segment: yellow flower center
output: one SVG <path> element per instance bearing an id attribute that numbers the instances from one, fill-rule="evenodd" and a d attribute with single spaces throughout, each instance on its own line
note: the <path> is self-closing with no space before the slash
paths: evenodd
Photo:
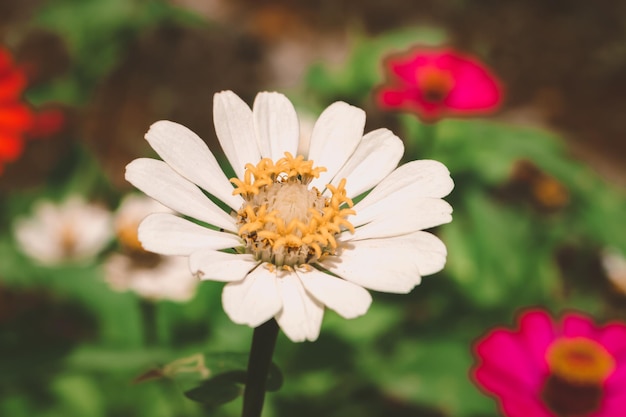
<path id="1" fill-rule="evenodd" d="M 116 230 L 116 234 L 121 245 L 125 248 L 131 251 L 143 252 L 144 250 L 139 240 L 138 235 L 138 224 L 135 222 L 130 222 L 121 222 L 117 225 Z"/>
<path id="2" fill-rule="evenodd" d="M 603 346 L 593 340 L 582 337 L 574 338 L 562 338 L 555 341 L 549 348 L 547 352 L 547 360 L 552 374 L 556 375 L 565 380 L 571 383 L 578 384 L 600 384 L 608 377 L 615 368 L 615 360 L 606 350 Z"/>
<path id="3" fill-rule="evenodd" d="M 64 257 L 69 259 L 75 255 L 78 248 L 78 237 L 75 228 L 70 224 L 65 224 L 62 228 L 60 234 L 60 243 L 62 252 Z"/>
<path id="4" fill-rule="evenodd" d="M 615 370 L 615 360 L 609 352 L 601 345 L 593 340 L 582 337 L 557 339 L 548 349 L 546 356 L 550 371 L 550 375 L 545 381 L 542 391 L 542 396 L 547 406 L 557 414 L 565 416 L 586 416 L 598 410 L 604 395 L 604 381 Z"/>
<path id="5" fill-rule="evenodd" d="M 436 103 L 444 100 L 450 92 L 454 84 L 454 79 L 450 72 L 431 66 L 426 66 L 417 70 L 416 75 L 417 84 L 423 94 L 425 100 Z"/>
<path id="6" fill-rule="evenodd" d="M 245 201 L 237 215 L 239 228 L 238 232 L 246 244 L 246 251 L 255 255 L 257 259 L 285 269 L 315 262 L 327 255 L 334 254 L 337 247 L 335 236 L 343 230 L 354 231 L 354 227 L 346 218 L 354 213 L 352 200 L 346 196 L 345 184 L 346 180 L 342 179 L 336 187 L 329 184 L 325 187 L 332 193 L 330 197 L 324 197 L 317 188 L 308 186 L 312 179 L 319 177 L 320 173 L 327 170 L 322 167 L 313 167 L 313 161 L 305 161 L 302 155 L 294 157 L 287 151 L 284 157 L 275 162 L 268 158 L 262 159 L 257 165 L 247 164 L 243 180 L 236 178 L 230 180 L 235 186 L 233 194 L 241 194 Z"/>
<path id="7" fill-rule="evenodd" d="M 143 247 L 138 236 L 138 230 L 139 222 L 132 218 L 126 218 L 118 219 L 115 226 L 116 234 L 123 253 L 131 258 L 133 267 L 141 269 L 157 267 L 164 257 L 156 253 L 146 251 Z"/>

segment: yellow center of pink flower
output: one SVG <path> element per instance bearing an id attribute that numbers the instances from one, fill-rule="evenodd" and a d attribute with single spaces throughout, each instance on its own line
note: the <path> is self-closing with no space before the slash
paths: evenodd
<path id="1" fill-rule="evenodd" d="M 416 73 L 416 78 L 419 89 L 423 92 L 423 96 L 426 101 L 433 102 L 440 102 L 444 100 L 450 92 L 454 85 L 454 77 L 449 73 L 451 72 L 432 66 L 426 66 L 418 69 Z"/>
<path id="2" fill-rule="evenodd" d="M 546 356 L 550 369 L 551 373 L 569 382 L 576 384 L 601 384 L 612 372 L 615 368 L 615 360 L 606 350 L 602 345 L 590 339 L 582 337 L 574 338 L 562 338 L 555 341 L 549 348 Z"/>
<path id="3" fill-rule="evenodd" d="M 602 345 L 590 339 L 582 337 L 557 339 L 548 349 L 546 356 L 550 371 L 550 375 L 545 381 L 542 391 L 543 398 L 547 406 L 559 416 L 587 416 L 599 410 L 604 394 L 604 382 L 615 369 L 615 360 Z"/>
<path id="4" fill-rule="evenodd" d="M 303 156 L 294 157 L 286 151 L 285 157 L 275 162 L 268 158 L 262 159 L 257 165 L 247 164 L 243 180 L 236 178 L 230 180 L 236 187 L 233 193 L 242 195 L 245 201 L 237 215 L 239 229 L 238 233 L 246 244 L 246 251 L 255 255 L 257 259 L 285 269 L 315 262 L 327 255 L 334 254 L 337 248 L 336 235 L 346 229 L 354 232 L 354 226 L 345 218 L 355 213 L 351 199 L 346 196 L 345 184 L 346 180 L 342 179 L 336 187 L 329 184 L 325 187 L 331 192 L 331 197 L 325 197 L 317 188 L 308 186 L 312 179 L 319 177 L 320 173 L 327 170 L 323 167 L 313 167 L 313 161 L 305 161 Z"/>

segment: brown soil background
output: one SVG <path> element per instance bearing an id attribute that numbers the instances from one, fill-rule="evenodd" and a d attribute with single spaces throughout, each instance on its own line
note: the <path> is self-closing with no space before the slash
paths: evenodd
<path id="1" fill-rule="evenodd" d="M 340 66 L 349 51 L 346 39 L 355 31 L 372 35 L 407 26 L 426 25 L 443 27 L 449 32 L 452 45 L 482 58 L 502 79 L 507 87 L 507 102 L 498 117 L 515 123 L 536 124 L 562 133 L 576 157 L 583 159 L 608 180 L 626 188 L 626 2 L 618 0 L 591 2 L 587 0 L 283 0 L 169 0 L 206 17 L 208 24 L 188 27 L 168 26 L 153 28 L 131 40 L 120 62 L 97 86 L 91 101 L 73 114 L 80 137 L 96 151 L 115 186 L 124 187 L 123 168 L 127 162 L 146 152 L 142 136 L 152 121 L 164 118 L 184 123 L 209 142 L 215 141 L 210 112 L 213 92 L 231 88 L 250 103 L 258 90 L 295 86 L 308 63 L 319 60 Z M 22 161 L 9 167 L 4 177 L 13 184 L 36 183 L 28 178 L 45 176 L 53 164 L 56 145 L 49 141 L 30 145 Z M 42 42 L 40 35 L 16 52 L 34 61 L 44 52 L 37 81 L 46 82 L 46 74 L 61 74 L 68 61 L 57 38 Z M 24 27 L 41 0 L 5 0 L 0 6 L 0 35 L 9 27 L 20 24 Z"/>
<path id="2" fill-rule="evenodd" d="M 609 180 L 626 187 L 626 2 L 615 0 L 592 2 L 584 0 L 367 0 L 238 0 L 228 3 L 230 7 L 220 7 L 221 2 L 202 2 L 191 0 L 177 1 L 207 13 L 216 14 L 270 42 L 278 38 L 301 36 L 305 30 L 321 36 L 330 33 L 341 33 L 356 26 L 370 34 L 375 34 L 401 27 L 424 24 L 442 26 L 450 32 L 453 45 L 482 57 L 503 79 L 507 87 L 508 97 L 503 116 L 522 123 L 538 123 L 563 133 L 576 155 L 584 159 Z"/>

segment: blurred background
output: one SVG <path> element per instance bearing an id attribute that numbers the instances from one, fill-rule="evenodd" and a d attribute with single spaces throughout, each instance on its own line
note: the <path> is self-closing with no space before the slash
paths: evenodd
<path id="1" fill-rule="evenodd" d="M 201 373 L 186 379 L 164 366 L 182 358 L 203 358 L 211 372 L 238 367 L 251 339 L 252 329 L 231 323 L 222 310 L 219 283 L 189 281 L 185 268 L 141 251 L 132 232 L 140 218 L 155 208 L 132 200 L 134 190 L 124 179 L 124 166 L 137 157 L 154 155 L 142 137 L 152 122 L 167 118 L 191 128 L 219 154 L 212 118 L 212 94 L 230 88 L 251 105 L 258 91 L 279 90 L 291 98 L 306 124 L 335 100 L 344 100 L 367 111 L 366 131 L 387 126 L 406 142 L 405 160 L 432 158 L 447 164 L 457 187 L 447 199 L 454 208 L 454 221 L 435 230 L 448 246 L 448 266 L 406 296 L 375 293 L 371 309 L 363 318 L 347 321 L 327 311 L 319 341 L 297 345 L 280 335 L 275 359 L 284 379 L 283 387 L 268 396 L 265 416 L 366 416 L 485 417 L 498 415 L 496 403 L 471 382 L 472 342 L 496 324 L 510 324 L 519 309 L 539 306 L 554 312 L 576 309 L 602 320 L 626 320 L 626 228 L 623 221 L 626 191 L 626 3 L 615 0 L 596 4 L 586 1 L 410 0 L 295 0 L 3 0 L 0 4 L 0 43 L 13 60 L 0 75 L 19 71 L 25 80 L 22 90 L 6 80 L 0 90 L 20 89 L 18 101 L 27 105 L 36 121 L 24 134 L 23 151 L 4 159 L 0 179 L 0 415 L 14 417 L 238 416 L 240 399 L 219 408 L 185 397 Z M 386 58 L 418 47 L 446 45 L 478 59 L 500 79 L 505 93 L 501 107 L 482 117 L 444 118 L 428 124 L 412 113 L 387 111 L 377 103 L 375 93 L 387 80 Z M 183 287 L 153 281 L 175 270 Z M 10 111 L 0 112 L 0 131 L 14 119 Z"/>

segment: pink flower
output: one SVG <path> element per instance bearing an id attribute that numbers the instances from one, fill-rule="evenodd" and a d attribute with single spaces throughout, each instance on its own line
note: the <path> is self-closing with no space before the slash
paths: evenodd
<path id="1" fill-rule="evenodd" d="M 478 60 L 470 56 L 462 54 L 448 48 L 442 49 L 418 48 L 405 55 L 389 58 L 386 64 L 389 75 L 388 85 L 383 86 L 378 92 L 377 100 L 380 106 L 385 109 L 413 112 L 426 121 L 433 121 L 445 116 L 469 116 L 491 112 L 497 109 L 502 101 L 503 93 L 500 81 Z"/>
<path id="2" fill-rule="evenodd" d="M 545 312 L 540 310 L 532 310 L 521 314 L 518 329 L 494 329 L 476 343 L 475 350 L 479 363 L 473 370 L 473 377 L 481 387 L 497 399 L 504 415 L 514 417 L 624 417 L 626 408 L 626 324 L 613 323 L 597 327 L 589 318 L 577 313 L 566 313 L 559 322 L 554 320 Z"/>

